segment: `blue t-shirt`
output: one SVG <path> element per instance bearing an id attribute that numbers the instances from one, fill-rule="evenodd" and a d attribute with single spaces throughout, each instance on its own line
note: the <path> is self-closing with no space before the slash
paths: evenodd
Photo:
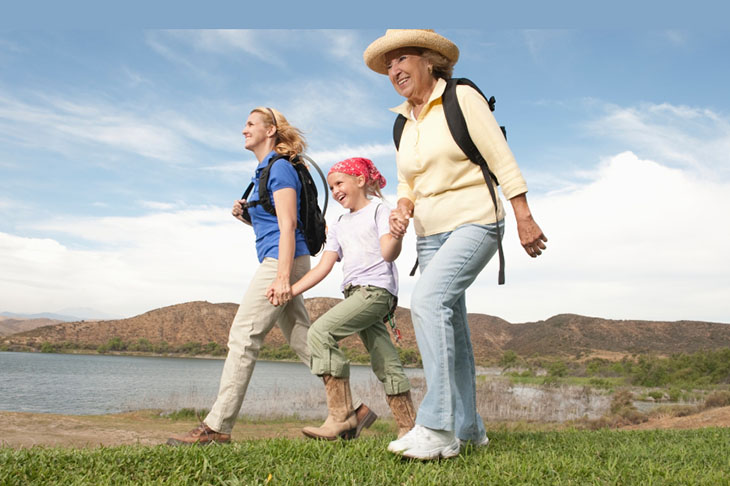
<path id="1" fill-rule="evenodd" d="M 267 257 L 279 259 L 279 244 L 280 234 L 277 217 L 267 212 L 262 205 L 257 205 L 249 209 L 249 213 L 256 238 L 256 245 L 257 255 L 260 262 Z M 297 210 L 297 218 L 299 214 L 299 200 L 301 189 L 301 183 L 295 169 L 287 159 L 279 159 L 274 163 L 269 172 L 268 189 L 271 203 L 275 206 L 273 192 L 285 188 L 292 188 L 296 190 Z M 277 152 L 273 151 L 261 161 L 257 168 L 253 179 L 254 187 L 248 199 L 250 201 L 259 200 L 259 186 L 258 182 L 261 170 L 267 166 L 272 157 L 276 156 Z M 295 257 L 309 254 L 305 239 L 300 229 L 297 228 L 295 234 Z"/>

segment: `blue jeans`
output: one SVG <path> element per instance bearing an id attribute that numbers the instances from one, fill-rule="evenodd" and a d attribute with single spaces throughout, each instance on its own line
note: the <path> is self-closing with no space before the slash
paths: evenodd
<path id="1" fill-rule="evenodd" d="M 479 440 L 485 435 L 484 424 L 476 409 L 475 363 L 467 319 L 465 292 L 497 250 L 496 224 L 487 225 L 467 224 L 448 232 L 417 238 L 418 259 L 421 273 L 411 298 L 411 312 L 416 337 L 423 364 L 427 390 L 418 410 L 416 423 L 432 429 L 454 431 L 458 438 L 464 440 Z M 500 221 L 500 230 L 505 224 Z"/>

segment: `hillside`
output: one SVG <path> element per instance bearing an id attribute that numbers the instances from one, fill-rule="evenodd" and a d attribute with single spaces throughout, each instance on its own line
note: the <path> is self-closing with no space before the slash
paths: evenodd
<path id="1" fill-rule="evenodd" d="M 619 359 L 623 356 L 638 353 L 667 354 L 730 347 L 730 324 L 686 321 L 662 322 L 630 320 L 611 320 L 568 314 L 558 315 L 544 321 L 514 324 L 496 317 L 480 314 L 469 314 L 469 322 L 475 354 L 479 362 L 496 361 L 508 349 L 524 357 L 545 356 L 580 357 L 598 356 Z M 142 338 L 154 343 L 165 342 L 176 348 L 191 341 L 203 344 L 213 342 L 225 347 L 229 327 L 237 308 L 237 304 L 228 303 L 190 302 L 153 310 L 135 317 L 120 320 L 63 322 L 4 337 L 0 342 L 7 348 L 14 349 L 30 348 L 39 349 L 43 342 L 54 344 L 70 342 L 89 347 L 99 346 L 116 337 L 126 342 L 135 342 Z M 396 313 L 396 321 L 402 334 L 401 346 L 413 349 L 417 347 L 409 310 L 399 307 Z M 313 321 L 339 301 L 334 298 L 315 298 L 304 301 Z M 265 344 L 275 348 L 285 342 L 281 333 L 275 328 L 266 338 Z M 343 345 L 365 352 L 357 337 L 351 337 L 343 341 Z"/>
<path id="2" fill-rule="evenodd" d="M 16 318 L 0 316 L 0 336 L 5 336 L 34 329 L 45 326 L 53 325 L 64 321 L 56 319 L 42 318 Z"/>

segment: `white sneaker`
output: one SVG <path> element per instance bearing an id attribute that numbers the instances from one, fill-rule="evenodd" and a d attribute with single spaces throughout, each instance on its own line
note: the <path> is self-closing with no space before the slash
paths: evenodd
<path id="1" fill-rule="evenodd" d="M 417 424 L 401 438 L 390 442 L 387 448 L 390 452 L 396 453 L 400 453 L 405 450 L 411 447 L 413 443 L 415 443 L 422 432 L 421 433 L 421 429 L 426 429 L 422 426 Z"/>
<path id="2" fill-rule="evenodd" d="M 477 448 L 486 447 L 489 443 L 489 439 L 486 434 L 482 439 L 474 441 L 470 440 L 465 440 L 459 439 L 460 446 L 463 447 L 471 446 Z"/>
<path id="3" fill-rule="evenodd" d="M 409 447 L 400 451 L 403 456 L 409 458 L 425 460 L 431 460 L 441 458 L 448 458 L 457 456 L 460 451 L 460 444 L 453 431 L 439 430 L 431 429 L 417 425 L 408 435 L 412 433 L 412 435 L 406 443 Z"/>

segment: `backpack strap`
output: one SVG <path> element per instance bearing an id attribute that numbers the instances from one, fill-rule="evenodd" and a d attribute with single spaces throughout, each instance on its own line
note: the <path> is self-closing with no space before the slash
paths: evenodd
<path id="1" fill-rule="evenodd" d="M 474 83 L 465 78 L 452 78 L 447 81 L 447 85 L 442 97 L 446 119 L 451 133 L 456 143 L 468 158 L 480 167 L 491 197 L 496 214 L 498 206 L 495 185 L 499 183 L 494 175 L 490 170 L 487 163 L 469 135 L 465 119 L 456 95 L 456 86 L 460 84 L 468 85 L 475 89 L 484 97 L 484 95 Z M 505 280 L 504 267 L 504 254 L 501 241 L 501 232 L 498 224 L 496 224 L 497 241 L 500 267 L 499 268 L 498 284 L 503 285 Z M 491 110 L 494 104 L 488 101 Z"/>
<path id="2" fill-rule="evenodd" d="M 251 218 L 248 209 L 249 205 L 247 200 L 243 206 L 242 213 L 241 217 L 250 224 L 251 222 Z M 250 194 L 254 186 L 254 182 L 251 182 L 242 195 L 240 199 L 246 200 Z"/>
<path id="3" fill-rule="evenodd" d="M 289 161 L 290 159 L 287 155 L 277 154 L 269 162 L 261 171 L 258 178 L 259 186 L 258 195 L 260 199 L 246 203 L 247 207 L 253 207 L 260 205 L 270 214 L 276 216 L 276 211 L 269 195 L 268 187 L 268 181 L 271 168 L 275 162 L 281 159 L 285 159 Z M 253 183 L 251 183 L 244 194 L 244 199 L 253 187 Z"/>
<path id="4" fill-rule="evenodd" d="M 405 124 L 407 120 L 406 117 L 399 113 L 394 123 L 393 130 L 393 140 L 397 151 L 399 149 L 399 145 L 402 134 Z"/>

